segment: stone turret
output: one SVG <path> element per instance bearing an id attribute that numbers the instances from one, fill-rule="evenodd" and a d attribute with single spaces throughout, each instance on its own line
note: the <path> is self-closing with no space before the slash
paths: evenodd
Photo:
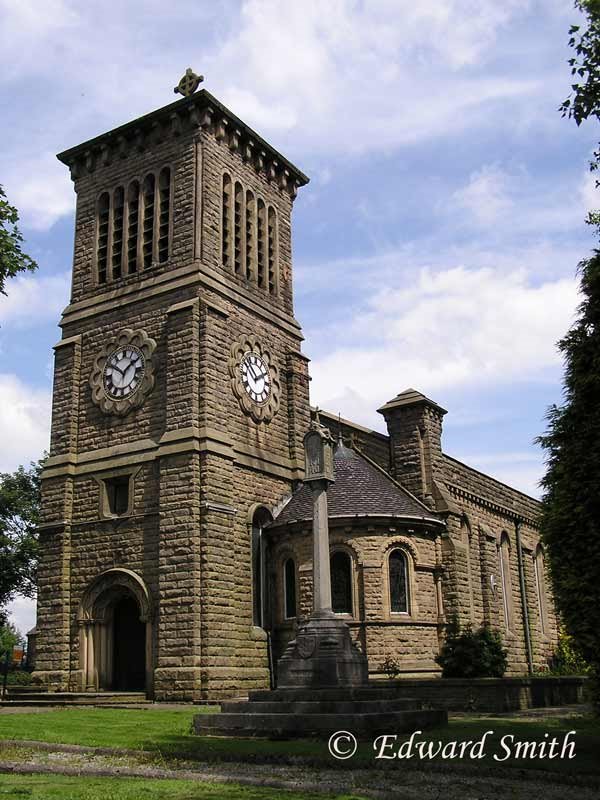
<path id="1" fill-rule="evenodd" d="M 377 410 L 385 419 L 390 439 L 390 462 L 392 475 L 408 490 L 431 507 L 434 507 L 435 487 L 435 477 L 440 474 L 442 457 L 441 438 L 443 417 L 447 411 L 421 393 L 413 389 L 407 389 Z"/>

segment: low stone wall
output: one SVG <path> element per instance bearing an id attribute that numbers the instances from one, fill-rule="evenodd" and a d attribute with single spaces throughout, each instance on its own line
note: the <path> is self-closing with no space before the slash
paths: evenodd
<path id="1" fill-rule="evenodd" d="M 523 677 L 525 678 L 435 679 L 411 679 L 371 681 L 371 685 L 393 688 L 398 692 L 398 696 L 414 697 L 435 708 L 441 708 L 451 711 L 501 712 L 582 703 L 584 698 L 585 677 Z"/>

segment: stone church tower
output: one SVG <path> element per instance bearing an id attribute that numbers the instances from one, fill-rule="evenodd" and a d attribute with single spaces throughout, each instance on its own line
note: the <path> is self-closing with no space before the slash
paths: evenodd
<path id="1" fill-rule="evenodd" d="M 302 438 L 310 422 L 307 362 L 300 349 L 302 334 L 292 309 L 291 212 L 297 189 L 309 179 L 204 89 L 58 155 L 70 169 L 77 197 L 72 294 L 61 320 L 62 338 L 55 349 L 51 452 L 44 471 L 36 681 L 53 690 L 145 690 L 151 698 L 193 700 L 214 698 L 268 684 L 267 635 L 261 623 L 266 611 L 261 572 L 264 542 L 261 529 L 272 520 L 270 512 L 292 489 L 303 468 Z"/>

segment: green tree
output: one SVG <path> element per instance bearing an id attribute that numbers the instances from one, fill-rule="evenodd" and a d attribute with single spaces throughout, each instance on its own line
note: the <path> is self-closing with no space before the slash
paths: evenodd
<path id="1" fill-rule="evenodd" d="M 0 473 L 0 625 L 2 621 L 2 610 L 15 594 L 31 596 L 35 593 L 36 583 L 37 551 L 38 544 L 36 529 L 39 522 L 40 506 L 40 479 L 43 459 L 26 469 L 21 466 L 13 473 Z"/>
<path id="2" fill-rule="evenodd" d="M 23 241 L 23 237 L 17 225 L 19 218 L 16 208 L 8 202 L 2 185 L 0 185 L 0 294 L 6 295 L 5 286 L 6 280 L 23 271 L 33 271 L 38 268 L 36 262 L 23 252 L 21 245 Z"/>
<path id="3" fill-rule="evenodd" d="M 13 646 L 24 643 L 24 638 L 15 626 L 11 622 L 6 622 L 0 625 L 0 657 L 7 652 L 12 653 Z"/>
<path id="4" fill-rule="evenodd" d="M 565 626 L 596 679 L 600 678 L 600 627 L 597 622 L 600 605 L 600 249 L 595 249 L 591 257 L 581 262 L 579 268 L 582 300 L 575 323 L 558 345 L 565 362 L 563 403 L 548 410 L 548 431 L 538 440 L 546 451 L 547 469 L 543 482 L 542 536 L 546 545 L 556 605 Z M 569 43 L 576 54 L 570 62 L 576 83 L 572 84 L 572 94 L 561 106 L 563 115 L 574 119 L 578 125 L 590 117 L 600 121 L 600 0 L 578 0 L 575 5 L 584 14 L 586 26 L 571 26 Z M 594 211 L 588 219 L 600 235 L 600 216 Z M 600 161 L 600 149 L 594 155 L 590 168 L 597 171 Z M 597 679 L 594 694 L 600 700 Z"/>

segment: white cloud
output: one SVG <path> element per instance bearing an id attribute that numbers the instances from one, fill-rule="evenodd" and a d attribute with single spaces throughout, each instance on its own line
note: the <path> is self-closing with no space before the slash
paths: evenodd
<path id="1" fill-rule="evenodd" d="M 301 4 L 284 3 L 280 0 L 251 0 L 243 4 L 240 28 L 214 56 L 214 63 L 221 73 L 235 77 L 235 90 L 242 90 L 250 122 L 275 132 L 287 126 L 301 129 L 303 149 L 358 153 L 387 148 L 433 136 L 437 137 L 485 120 L 482 112 L 487 103 L 503 98 L 513 98 L 535 90 L 540 80 L 499 70 L 484 77 L 475 69 L 488 61 L 491 46 L 502 29 L 526 12 L 528 4 L 519 2 L 496 3 L 484 0 L 476 5 L 462 0 L 423 0 L 418 4 L 407 2 L 355 2 L 307 0 Z M 281 109 L 276 128 L 272 128 L 273 109 Z M 293 47 L 286 32 L 294 30 Z M 227 97 L 235 91 L 227 87 Z M 306 125 L 307 118 L 317 124 Z"/>
<path id="2" fill-rule="evenodd" d="M 496 165 L 486 165 L 470 176 L 468 184 L 454 193 L 452 197 L 452 202 L 455 208 L 467 210 L 479 224 L 488 225 L 495 223 L 511 209 L 513 202 L 510 196 L 510 188 L 511 178 L 506 172 Z"/>
<path id="3" fill-rule="evenodd" d="M 60 50 L 58 43 L 76 23 L 76 13 L 69 3 L 64 0 L 44 0 L 43 4 L 35 0 L 0 0 L 0 62 L 2 66 L 2 80 L 8 81 L 25 72 L 33 75 L 37 75 L 49 65 L 39 58 L 45 48 Z"/>
<path id="4" fill-rule="evenodd" d="M 68 303 L 69 299 L 71 275 L 69 271 L 56 275 L 41 277 L 26 275 L 21 275 L 11 280 L 7 287 L 7 296 L 0 296 L 0 325 L 2 329 L 11 328 L 21 329 L 34 327 L 47 322 L 56 322 L 59 318 L 62 311 Z"/>
<path id="5" fill-rule="evenodd" d="M 9 617 L 9 621 L 13 623 L 24 637 L 27 632 L 33 628 L 36 623 L 36 601 L 32 599 L 18 596 L 7 605 Z"/>
<path id="6" fill-rule="evenodd" d="M 185 64 L 192 63 L 207 74 L 207 87 L 231 105 L 233 110 L 288 152 L 323 153 L 336 158 L 415 143 L 498 122 L 490 109 L 502 101 L 504 118 L 510 118 L 511 105 L 546 85 L 547 74 L 542 68 L 521 73 L 511 52 L 503 62 L 494 49 L 505 30 L 517 25 L 531 4 L 522 0 L 479 0 L 422 0 L 418 4 L 407 0 L 305 0 L 300 4 L 281 0 L 248 0 L 242 3 L 202 4 L 181 0 L 166 6 L 154 0 L 134 0 L 125 4 L 107 0 L 101 7 L 67 0 L 50 0 L 42 6 L 32 0 L 0 0 L 0 83 L 22 94 L 28 83 L 36 84 L 43 64 L 42 89 L 33 119 L 29 103 L 12 105 L 5 135 L 11 146 L 0 157 L 0 171 L 29 224 L 42 230 L 73 209 L 67 172 L 47 155 L 32 161 L 31 153 L 61 150 L 173 99 L 171 89 Z M 15 131 L 26 132 L 26 142 Z"/>
<path id="7" fill-rule="evenodd" d="M 49 439 L 51 408 L 51 391 L 34 388 L 26 384 L 13 374 L 0 373 L 0 440 L 2 444 L 0 451 L 0 471 L 5 472 L 13 471 L 21 464 L 26 465 L 40 458 L 44 450 L 49 450 Z"/>
<path id="8" fill-rule="evenodd" d="M 36 157 L 29 157 L 25 160 L 15 159 L 4 168 L 3 181 L 9 201 L 18 209 L 22 225 L 35 230 L 47 230 L 61 217 L 74 211 L 75 205 L 75 196 L 68 170 L 49 152 Z"/>
<path id="9" fill-rule="evenodd" d="M 585 211 L 599 210 L 600 205 L 600 192 L 596 184 L 600 177 L 597 172 L 588 172 L 585 175 L 580 188 L 580 192 L 581 202 Z"/>
<path id="10" fill-rule="evenodd" d="M 418 279 L 408 287 L 382 289 L 371 295 L 360 310 L 338 327 L 331 327 L 324 332 L 329 346 L 311 364 L 313 402 L 348 416 L 347 404 L 358 422 L 381 428 L 381 422 L 374 410 L 402 389 L 413 386 L 429 394 L 457 388 L 502 386 L 509 383 L 542 380 L 549 371 L 554 372 L 561 362 L 555 344 L 571 323 L 578 300 L 576 280 L 566 278 L 534 284 L 525 270 L 515 270 L 506 274 L 487 268 L 466 270 L 463 266 L 441 271 L 421 269 Z"/>

